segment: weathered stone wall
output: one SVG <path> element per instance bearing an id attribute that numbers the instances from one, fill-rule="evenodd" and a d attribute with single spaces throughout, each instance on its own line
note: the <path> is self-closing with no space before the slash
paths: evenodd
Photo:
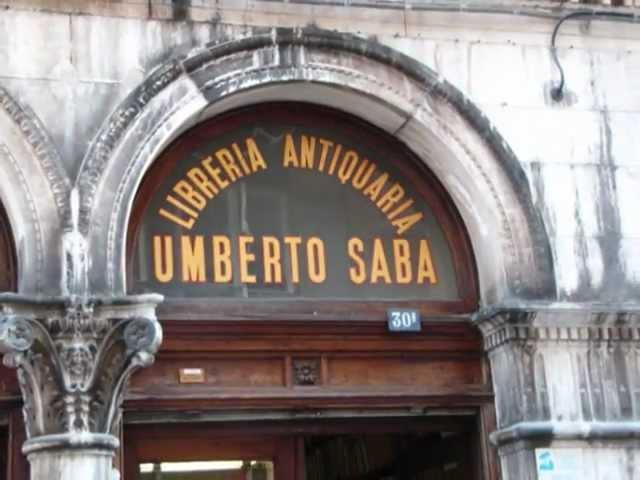
<path id="1" fill-rule="evenodd" d="M 634 218 L 634 197 L 640 186 L 639 140 L 634 131 L 640 120 L 640 83 L 634 81 L 640 73 L 640 28 L 633 24 L 599 20 L 566 22 L 559 38 L 559 54 L 567 74 L 567 96 L 558 104 L 550 99 L 550 82 L 558 76 L 552 66 L 548 43 L 556 18 L 525 15 L 487 14 L 380 8 L 297 5 L 294 11 L 282 2 L 229 2 L 212 7 L 210 2 L 193 2 L 183 7 L 209 21 L 196 22 L 145 18 L 150 14 L 162 17 L 162 9 L 177 9 L 176 3 L 150 2 L 88 2 L 105 16 L 53 12 L 54 7 L 32 10 L 34 3 L 19 2 L 0 15 L 0 84 L 34 111 L 51 134 L 72 181 L 94 136 L 116 104 L 161 62 L 210 41 L 250 34 L 252 28 L 277 25 L 300 26 L 313 23 L 326 28 L 355 32 L 398 49 L 439 72 L 468 96 L 490 117 L 523 164 L 549 235 L 554 259 L 558 300 L 574 302 L 637 302 L 640 292 L 640 262 L 633 252 L 640 248 L 640 224 Z M 125 7 L 142 18 L 119 17 Z"/>
<path id="2" fill-rule="evenodd" d="M 494 440 L 500 444 L 505 478 L 535 478 L 534 447 L 552 445 L 588 452 L 583 479 L 634 478 L 640 463 L 636 439 L 640 434 L 640 340 L 638 311 L 640 306 L 640 227 L 636 213 L 640 174 L 640 24 L 607 19 L 567 21 L 561 28 L 558 53 L 566 74 L 566 96 L 558 103 L 551 98 L 552 82 L 558 79 L 548 46 L 555 23 L 569 10 L 555 2 L 427 2 L 310 2 L 298 3 L 259 1 L 63 1 L 0 1 L 7 8 L 0 13 L 0 86 L 24 108 L 0 118 L 0 138 L 8 147 L 0 153 L 23 166 L 18 171 L 26 194 L 7 206 L 19 238 L 18 248 L 43 258 L 37 284 L 21 283 L 21 289 L 47 293 L 46 281 L 61 282 L 57 230 L 69 229 L 68 206 L 58 198 L 66 198 L 109 115 L 158 66 L 212 42 L 243 38 L 266 28 L 315 26 L 359 35 L 372 46 L 387 45 L 430 67 L 464 93 L 485 113 L 515 153 L 544 227 L 553 263 L 552 291 L 536 296 L 517 297 L 518 288 L 495 290 L 477 319 L 485 335 L 494 380 L 499 431 Z M 153 101 L 169 106 L 180 95 L 203 91 L 213 67 L 208 63 L 201 73 L 183 77 L 176 87 Z M 29 149 L 61 159 L 62 169 L 44 168 L 21 160 Z M 345 72 L 353 53 L 333 62 Z M 56 186 L 48 197 L 43 193 L 42 178 Z M 331 63 L 331 55 L 314 52 L 319 62 Z M 108 218 L 110 205 L 96 206 L 100 214 Z M 32 230 L 14 223 L 28 217 Z M 19 129 L 34 141 L 21 143 Z M 408 92 L 419 91 L 414 84 L 402 86 Z M 366 67 L 355 58 L 349 68 Z M 37 236 L 39 248 L 28 243 Z M 20 128 L 10 126 L 17 116 Z"/>

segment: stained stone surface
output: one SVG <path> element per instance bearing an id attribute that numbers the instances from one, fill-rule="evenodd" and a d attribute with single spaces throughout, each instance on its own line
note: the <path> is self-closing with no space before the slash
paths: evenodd
<path id="1" fill-rule="evenodd" d="M 19 291 L 42 297 L 65 293 L 61 238 L 71 228 L 70 193 L 73 186 L 89 185 L 98 199 L 87 214 L 94 228 L 87 238 L 88 295 L 124 295 L 124 247 L 116 245 L 126 236 L 127 206 L 144 171 L 166 144 L 195 122 L 231 107 L 273 99 L 308 100 L 350 110 L 402 139 L 433 168 L 456 201 L 470 231 L 478 260 L 482 310 L 475 320 L 484 333 L 495 388 L 499 443 L 504 479 L 535 479 L 535 447 L 572 448 L 582 453 L 585 480 L 632 479 L 638 476 L 640 422 L 640 222 L 636 219 L 640 179 L 640 30 L 636 24 L 603 20 L 566 22 L 558 39 L 558 54 L 566 73 L 566 95 L 561 102 L 552 101 L 549 90 L 557 77 L 549 50 L 550 35 L 557 19 L 573 7 L 556 10 L 557 2 L 466 2 L 462 9 L 456 2 L 309 2 L 221 1 L 64 1 L 1 1 L 0 24 L 0 196 L 13 228 L 20 272 Z M 303 27 L 311 25 L 328 29 L 353 46 L 352 32 L 360 41 L 358 53 L 321 48 L 277 48 L 272 44 L 211 63 L 204 58 L 212 52 L 205 44 L 275 35 L 274 27 Z M 109 455 L 80 450 L 31 454 L 33 479 L 112 479 Z M 435 73 L 438 85 L 452 84 L 447 99 L 427 94 L 405 71 L 410 62 L 396 54 L 385 66 L 372 56 L 387 45 Z M 122 125 L 108 123 L 109 116 L 119 108 L 127 124 L 111 152 L 98 151 Z M 503 140 L 515 161 L 501 164 L 482 142 Z M 108 165 L 102 170 L 87 168 L 101 155 L 140 160 L 137 164 Z M 472 128 L 470 118 L 477 113 L 471 106 L 460 114 L 469 100 L 486 116 Z M 221 71 L 238 80 L 224 82 Z"/>
<path id="2" fill-rule="evenodd" d="M 433 12 L 416 24 L 420 31 L 409 32 L 404 28 L 385 33 L 380 27 L 394 21 L 368 16 L 362 34 L 399 50 L 438 72 L 477 104 L 490 119 L 514 151 L 528 177 L 533 197 L 546 226 L 555 265 L 555 296 L 547 300 L 594 303 L 636 302 L 640 294 L 640 262 L 634 253 L 640 246 L 637 223 L 634 219 L 634 194 L 640 186 L 639 137 L 632 132 L 640 120 L 640 85 L 634 80 L 640 73 L 640 35 L 638 29 L 606 21 L 566 23 L 559 38 L 559 54 L 567 74 L 567 97 L 557 104 L 549 98 L 549 83 L 556 77 L 548 50 L 548 37 L 555 20 L 519 15 L 505 22 L 505 16 Z M 278 25 L 303 26 L 322 14 L 326 27 L 350 31 L 342 22 L 351 9 L 320 8 L 282 16 L 277 2 L 257 2 L 240 18 L 232 1 L 220 8 L 215 22 L 127 17 L 117 14 L 98 16 L 55 12 L 55 8 L 28 10 L 9 8 L 0 15 L 0 84 L 41 119 L 56 146 L 71 182 L 75 179 L 88 148 L 109 113 L 156 65 L 210 42 L 242 37 L 261 27 Z M 194 10 L 210 8 L 211 4 L 193 5 Z"/>

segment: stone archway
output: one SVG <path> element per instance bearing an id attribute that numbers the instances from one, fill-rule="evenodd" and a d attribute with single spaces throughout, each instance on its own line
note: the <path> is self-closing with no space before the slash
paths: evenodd
<path id="1" fill-rule="evenodd" d="M 29 457 L 32 478 L 106 478 L 111 475 L 113 453 L 119 441 L 112 433 L 118 421 L 119 404 L 126 381 L 133 371 L 151 363 L 161 340 L 161 330 L 153 312 L 159 297 L 122 298 L 115 309 L 101 298 L 95 298 L 86 290 L 88 265 L 84 240 L 77 230 L 77 195 L 73 190 L 58 153 L 44 127 L 32 111 L 18 102 L 0 86 L 0 201 L 6 211 L 15 246 L 18 275 L 17 292 L 1 292 L 0 351 L 5 366 L 18 369 L 17 376 L 23 402 L 22 415 L 24 426 L 12 412 L 11 428 L 27 431 L 22 452 Z M 16 456 L 21 432 L 14 436 L 8 449 Z"/>
<path id="2" fill-rule="evenodd" d="M 0 87 L 0 164 L 3 173 L 0 177 L 0 199 L 5 207 L 14 238 L 19 275 L 17 290 L 22 294 L 61 294 L 61 266 L 60 257 L 47 252 L 58 252 L 60 235 L 69 216 L 68 200 L 71 184 L 64 170 L 57 150 L 37 117 L 13 98 L 6 90 Z"/>
<path id="3" fill-rule="evenodd" d="M 159 66 L 115 111 L 96 138 L 81 167 L 78 182 L 81 198 L 80 229 L 89 239 L 95 271 L 105 273 L 92 279 L 94 291 L 117 295 L 125 293 L 125 239 L 130 211 L 135 193 L 145 173 L 161 151 L 181 133 L 202 120 L 237 107 L 269 101 L 288 100 L 310 102 L 343 110 L 383 129 L 402 141 L 428 165 L 451 195 L 469 231 L 478 263 L 481 301 L 483 307 L 508 302 L 511 297 L 545 299 L 553 295 L 553 267 L 545 230 L 532 202 L 529 187 L 521 167 L 506 143 L 477 108 L 455 88 L 426 67 L 382 45 L 353 36 L 310 29 L 274 29 L 239 40 L 208 45 L 186 57 Z"/>

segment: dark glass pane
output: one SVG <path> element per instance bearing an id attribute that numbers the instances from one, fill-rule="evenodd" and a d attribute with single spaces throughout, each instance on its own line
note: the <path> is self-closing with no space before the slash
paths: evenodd
<path id="1" fill-rule="evenodd" d="M 151 194 L 139 228 L 133 254 L 133 291 L 137 293 L 152 291 L 179 298 L 300 299 L 456 301 L 461 299 L 452 248 L 440 219 L 444 214 L 439 198 L 409 165 L 413 161 L 402 147 L 360 125 L 324 114 L 315 119 L 310 115 L 247 115 L 195 129 L 168 151 L 168 165 L 147 189 Z"/>

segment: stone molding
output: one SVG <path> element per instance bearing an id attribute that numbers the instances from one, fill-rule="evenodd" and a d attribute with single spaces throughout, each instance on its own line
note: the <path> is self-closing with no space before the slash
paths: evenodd
<path id="1" fill-rule="evenodd" d="M 114 150 L 122 139 L 127 130 L 153 98 L 154 98 L 172 82 L 176 80 L 184 71 L 182 63 L 178 61 L 172 61 L 166 64 L 161 65 L 151 72 L 145 81 L 131 92 L 120 106 L 109 118 L 97 137 L 91 145 L 82 164 L 78 178 L 78 185 L 81 195 L 79 226 L 80 232 L 86 234 L 89 228 L 97 188 L 107 164 Z"/>
<path id="2" fill-rule="evenodd" d="M 529 185 L 522 167 L 504 140 L 477 107 L 458 90 L 424 65 L 379 43 L 351 35 L 307 28 L 258 31 L 250 36 L 206 45 L 186 57 L 173 60 L 155 69 L 146 80 L 128 96 L 105 123 L 84 159 L 77 179 L 81 200 L 79 229 L 96 251 L 108 253 L 105 258 L 94 258 L 94 264 L 104 275 L 103 279 L 92 279 L 98 292 L 118 296 L 127 289 L 124 273 L 118 269 L 126 260 L 124 246 L 116 243 L 126 237 L 132 199 L 144 174 L 158 154 L 174 139 L 191 126 L 226 110 L 269 100 L 309 101 L 338 109 L 348 105 L 349 112 L 379 126 L 406 143 L 443 181 L 454 197 L 474 241 L 484 243 L 474 246 L 479 258 L 494 258 L 479 267 L 482 284 L 487 285 L 482 301 L 490 303 L 510 293 L 525 297 L 549 298 L 555 290 L 552 258 L 544 224 L 533 204 Z M 468 198 L 482 198 L 485 204 L 468 205 Z M 340 98 L 340 103 L 331 105 L 331 98 Z M 481 232 L 495 232 L 490 238 Z"/>
<path id="3" fill-rule="evenodd" d="M 638 419 L 639 380 L 637 367 L 640 356 L 640 310 L 629 305 L 624 312 L 595 305 L 563 309 L 553 305 L 531 305 L 526 307 L 512 306 L 477 313 L 473 320 L 481 331 L 491 366 L 491 373 L 495 395 L 496 415 L 498 430 L 491 435 L 492 442 L 500 447 L 502 454 L 525 441 L 543 445 L 557 440 L 578 441 L 626 441 L 640 438 L 640 423 Z"/>
<path id="4" fill-rule="evenodd" d="M 595 421 L 590 422 L 552 421 L 524 421 L 494 432 L 490 436 L 491 442 L 496 446 L 502 446 L 521 441 L 538 441 L 567 440 L 571 441 L 582 440 L 621 440 L 640 439 L 640 422 L 634 421 L 607 421 L 603 422 Z"/>
<path id="5" fill-rule="evenodd" d="M 1 294 L 0 300 L 3 310 L 0 316 L 0 352 L 4 353 L 4 364 L 16 369 L 24 403 L 23 411 L 28 440 L 24 446 L 25 453 L 52 448 L 81 448 L 114 449 L 119 445 L 113 431 L 118 422 L 125 385 L 133 372 L 152 363 L 162 338 L 161 327 L 155 316 L 155 307 L 162 297 L 154 295 L 116 299 L 88 299 L 83 302 L 74 302 L 67 299 L 50 299 L 32 298 L 11 294 Z"/>
<path id="6" fill-rule="evenodd" d="M 26 294 L 60 294 L 60 261 L 56 251 L 60 234 L 69 218 L 69 201 L 70 183 L 57 150 L 40 121 L 32 111 L 13 98 L 6 89 L 0 87 L 0 168 L 3 172 L 0 182 L 0 198 L 7 213 L 13 234 L 19 273 L 18 290 Z"/>
<path id="7" fill-rule="evenodd" d="M 59 217 L 65 219 L 69 217 L 69 207 L 68 198 L 71 187 L 69 179 L 65 171 L 58 151 L 49 136 L 44 126 L 35 114 L 13 99 L 6 89 L 0 87 L 0 107 L 16 124 L 38 161 L 47 180 L 54 198 Z"/>
<path id="8" fill-rule="evenodd" d="M 523 344 L 541 342 L 588 342 L 592 343 L 615 342 L 640 342 L 640 312 L 602 312 L 582 311 L 578 312 L 564 311 L 558 311 L 507 309 L 477 314 L 474 320 L 479 327 L 483 334 L 485 350 L 489 353 L 502 346 L 511 343 L 518 342 Z"/>
<path id="9" fill-rule="evenodd" d="M 142 84 L 132 91 L 110 117 L 92 144 L 83 161 L 78 178 L 78 183 L 82 197 L 80 216 L 80 232 L 87 233 L 90 224 L 96 191 L 111 154 L 140 114 L 152 99 L 183 74 L 191 75 L 211 63 L 228 56 L 247 51 L 253 51 L 273 46 L 306 46 L 331 49 L 362 55 L 391 66 L 423 85 L 431 94 L 447 99 L 479 131 L 483 132 L 487 141 L 498 157 L 511 164 L 511 168 L 506 171 L 518 177 L 513 179 L 525 188 L 524 194 L 529 191 L 528 182 L 514 154 L 500 134 L 492 128 L 489 120 L 464 94 L 433 71 L 409 57 L 379 43 L 367 42 L 353 35 L 336 33 L 312 28 L 299 29 L 275 28 L 263 33 L 256 33 L 249 37 L 209 44 L 184 58 L 173 60 L 159 66 L 151 72 Z M 220 72 L 218 81 L 232 83 L 235 79 L 226 79 L 228 72 Z M 416 108 L 423 103 L 416 99 L 410 99 Z M 206 87 L 212 89 L 212 81 Z M 272 68 L 264 68 L 265 73 Z M 349 73 L 358 75 L 356 71 Z"/>
<path id="10" fill-rule="evenodd" d="M 22 0 L 18 2 L 5 0 L 0 2 L 0 6 L 20 10 L 36 10 L 69 14 L 105 16 L 179 21 L 184 20 L 206 22 L 225 20 L 225 12 L 241 12 L 242 2 L 226 2 L 221 4 L 212 0 L 199 2 L 196 6 L 163 0 L 150 0 L 146 2 L 115 2 L 107 0 L 94 0 L 90 2 L 78 0 L 59 0 L 53 5 L 50 0 Z M 364 0 L 353 2 L 346 0 L 337 0 L 330 4 L 330 8 L 350 8 L 356 10 L 403 10 L 449 12 L 453 10 L 457 12 L 503 14 L 544 18 L 556 18 L 567 12 L 583 9 L 590 11 L 627 11 L 639 7 L 631 0 L 623 0 L 622 5 L 612 5 L 610 0 L 573 0 L 569 2 L 557 0 L 490 0 L 463 2 L 456 0 L 422 0 L 409 2 Z M 313 7 L 328 7 L 325 0 L 304 0 L 299 2 L 302 6 Z M 271 6 L 268 1 L 255 1 L 253 8 L 264 12 Z"/>

